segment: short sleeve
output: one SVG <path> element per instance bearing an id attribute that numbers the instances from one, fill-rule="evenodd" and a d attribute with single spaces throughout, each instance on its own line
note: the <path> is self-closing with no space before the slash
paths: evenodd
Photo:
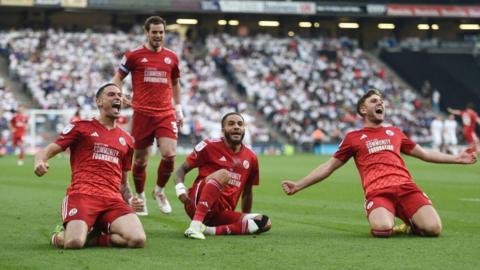
<path id="1" fill-rule="evenodd" d="M 338 159 L 342 161 L 342 162 L 346 162 L 354 155 L 354 151 L 350 134 L 347 134 L 344 139 L 340 144 L 338 150 L 334 153 L 333 157 Z"/>
<path id="2" fill-rule="evenodd" d="M 207 162 L 208 158 L 208 149 L 204 149 L 206 148 L 208 144 L 206 140 L 199 142 L 194 148 L 194 151 L 192 152 L 188 155 L 186 160 L 189 165 L 194 168 L 199 167 L 203 165 Z"/>
<path id="3" fill-rule="evenodd" d="M 413 149 L 416 145 L 416 143 L 409 139 L 404 133 L 399 130 L 399 132 L 401 139 L 401 152 L 406 154 L 410 154 Z"/>
<path id="4" fill-rule="evenodd" d="M 175 56 L 175 59 L 174 64 L 175 63 L 172 68 L 171 77 L 172 80 L 178 79 L 180 76 L 179 60 L 177 56 Z"/>
<path id="5" fill-rule="evenodd" d="M 76 142 L 81 133 L 78 124 L 68 124 L 62 131 L 54 143 L 58 145 L 64 150 Z"/>
<path id="6" fill-rule="evenodd" d="M 131 55 L 133 55 L 129 52 L 128 52 L 126 53 L 125 53 L 121 60 L 118 71 L 125 76 L 130 73 L 133 67 L 133 61 Z"/>
<path id="7" fill-rule="evenodd" d="M 132 149 L 134 148 L 129 145 L 129 148 L 126 154 L 123 159 L 122 168 L 123 171 L 130 171 L 132 166 L 132 161 L 134 150 Z"/>

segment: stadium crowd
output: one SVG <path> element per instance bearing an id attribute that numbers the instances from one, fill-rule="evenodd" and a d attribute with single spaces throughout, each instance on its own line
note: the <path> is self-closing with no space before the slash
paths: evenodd
<path id="1" fill-rule="evenodd" d="M 422 143 L 430 141 L 428 128 L 430 122 L 434 117 L 430 109 L 422 106 L 422 99 L 413 91 L 402 86 L 390 76 L 386 75 L 385 70 L 372 60 L 368 59 L 355 41 L 347 38 L 318 38 L 314 39 L 292 38 L 276 38 L 266 35 L 259 35 L 255 37 L 238 37 L 222 34 L 207 37 L 207 46 L 217 63 L 225 65 L 229 73 L 235 74 L 234 78 L 244 90 L 249 100 L 253 101 L 257 110 L 266 117 L 292 141 L 303 143 L 312 143 L 311 133 L 317 129 L 321 129 L 325 135 L 324 141 L 339 141 L 348 131 L 358 127 L 360 122 L 355 114 L 355 103 L 367 88 L 372 87 L 384 92 L 386 105 L 391 114 L 388 116 L 390 124 L 398 126 L 415 141 Z"/>

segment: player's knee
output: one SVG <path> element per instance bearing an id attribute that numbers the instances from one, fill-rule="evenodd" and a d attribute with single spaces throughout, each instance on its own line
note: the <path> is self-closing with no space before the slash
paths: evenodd
<path id="1" fill-rule="evenodd" d="M 75 237 L 76 238 L 73 238 L 65 240 L 64 244 L 64 248 L 67 249 L 78 249 L 83 248 L 84 244 L 85 246 L 85 241 L 84 239 Z"/>
<path id="2" fill-rule="evenodd" d="M 259 234 L 270 230 L 272 225 L 271 221 L 267 215 L 263 215 L 259 214 L 252 218 L 248 218 L 247 220 L 248 224 L 248 229 L 250 234 Z"/>
<path id="3" fill-rule="evenodd" d="M 437 222 L 431 222 L 433 223 L 423 225 L 422 228 L 418 228 L 423 232 L 423 235 L 433 237 L 439 237 L 442 231 L 442 227 L 441 223 Z"/>
<path id="4" fill-rule="evenodd" d="M 393 230 L 394 224 L 389 222 L 373 222 L 371 225 L 371 234 L 373 237 L 386 238 L 390 237 L 393 233 Z"/>
<path id="5" fill-rule="evenodd" d="M 145 246 L 146 240 L 146 236 L 143 232 L 143 234 L 133 235 L 128 241 L 128 247 L 131 248 L 142 248 Z"/>

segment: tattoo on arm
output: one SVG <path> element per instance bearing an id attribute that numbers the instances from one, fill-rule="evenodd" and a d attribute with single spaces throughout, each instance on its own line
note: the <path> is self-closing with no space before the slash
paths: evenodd
<path id="1" fill-rule="evenodd" d="M 120 192 L 124 200 L 128 203 L 128 200 L 133 196 L 129 185 L 128 178 L 127 174 L 124 171 L 124 174 L 120 188 Z"/>

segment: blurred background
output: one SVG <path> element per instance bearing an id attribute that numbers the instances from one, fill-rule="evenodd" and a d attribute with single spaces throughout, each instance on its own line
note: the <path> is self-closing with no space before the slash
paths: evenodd
<path id="1" fill-rule="evenodd" d="M 25 144 L 28 154 L 52 141 L 72 119 L 93 117 L 96 113 L 94 95 L 99 86 L 111 80 L 124 52 L 146 42 L 142 27 L 147 16 L 158 15 L 166 19 L 168 32 L 164 45 L 175 51 L 181 59 L 182 104 L 186 118 L 180 136 L 178 153 L 187 153 L 193 145 L 207 137 L 220 137 L 220 116 L 230 111 L 238 111 L 244 115 L 248 125 L 246 143 L 260 154 L 292 154 L 296 152 L 332 153 L 347 132 L 360 127 L 361 122 L 355 111 L 356 100 L 369 88 L 375 88 L 384 93 L 387 110 L 386 122 L 400 127 L 411 139 L 425 146 L 439 147 L 446 152 L 452 149 L 432 145 L 432 120 L 447 118 L 446 107 L 462 109 L 470 102 L 478 113 L 480 106 L 480 4 L 476 1 L 310 1 L 253 1 L 115 0 L 0 0 L 0 155 L 14 154 L 9 125 L 20 105 L 26 106 L 28 126 Z M 126 130 L 130 129 L 131 110 L 126 108 L 120 123 Z M 460 146 L 465 143 L 461 131 L 461 119 L 457 118 L 458 124 L 456 129 Z M 131 93 L 130 79 L 126 78 L 124 92 Z"/>

